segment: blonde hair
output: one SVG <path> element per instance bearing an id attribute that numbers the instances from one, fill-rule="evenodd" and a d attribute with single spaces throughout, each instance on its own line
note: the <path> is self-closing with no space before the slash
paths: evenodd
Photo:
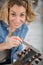
<path id="1" fill-rule="evenodd" d="M 20 6 L 21 5 L 26 8 L 26 15 L 27 13 L 26 19 L 28 23 L 32 22 L 34 20 L 35 16 L 32 6 L 31 1 L 29 0 L 7 0 L 4 4 L 0 11 L 0 20 L 2 20 L 8 24 L 8 12 L 11 6 L 12 8 L 14 4 L 16 4 Z"/>

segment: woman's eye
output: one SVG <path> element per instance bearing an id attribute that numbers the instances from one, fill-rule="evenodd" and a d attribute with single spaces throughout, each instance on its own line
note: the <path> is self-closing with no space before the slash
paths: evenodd
<path id="1" fill-rule="evenodd" d="M 12 16 L 15 16 L 17 14 L 11 13 Z"/>
<path id="2" fill-rule="evenodd" d="M 19 15 L 22 16 L 24 16 L 24 14 Z"/>

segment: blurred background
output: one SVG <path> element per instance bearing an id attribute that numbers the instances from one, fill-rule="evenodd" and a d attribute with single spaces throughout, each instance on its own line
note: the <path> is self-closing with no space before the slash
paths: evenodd
<path id="1" fill-rule="evenodd" d="M 34 21 L 30 24 L 28 25 L 29 31 L 28 30 L 27 34 L 25 38 L 25 42 L 26 41 L 31 45 L 37 49 L 42 53 L 42 58 L 43 56 L 43 0 L 31 0 L 32 2 L 33 8 L 36 15 L 36 17 L 35 21 Z M 3 5 L 3 3 L 7 0 L 0 0 L 0 10 Z M 43 60 L 42 63 L 38 64 L 41 65 L 43 64 Z"/>

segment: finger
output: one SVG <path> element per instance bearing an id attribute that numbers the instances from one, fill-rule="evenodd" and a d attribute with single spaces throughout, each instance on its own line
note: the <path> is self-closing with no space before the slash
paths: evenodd
<path id="1" fill-rule="evenodd" d="M 12 42 L 14 43 L 13 44 L 17 45 L 21 44 L 21 42 L 17 40 Z"/>
<path id="2" fill-rule="evenodd" d="M 17 35 L 17 39 L 21 42 L 24 41 L 19 37 Z"/>
<path id="3" fill-rule="evenodd" d="M 16 36 L 11 37 L 15 40 L 19 40 L 20 42 L 24 42 L 23 41 L 20 37 Z"/>

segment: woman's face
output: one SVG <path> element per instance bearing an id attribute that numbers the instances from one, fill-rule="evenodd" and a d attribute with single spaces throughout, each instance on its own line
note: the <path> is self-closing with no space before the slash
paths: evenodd
<path id="1" fill-rule="evenodd" d="M 15 28 L 17 28 L 21 26 L 26 20 L 26 9 L 22 6 L 14 5 L 14 6 L 10 8 L 9 15 L 9 21 L 10 25 L 14 27 Z"/>

